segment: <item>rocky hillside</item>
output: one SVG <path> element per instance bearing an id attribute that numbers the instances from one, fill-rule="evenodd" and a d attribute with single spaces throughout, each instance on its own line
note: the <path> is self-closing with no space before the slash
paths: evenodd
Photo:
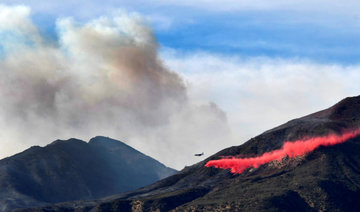
<path id="1" fill-rule="evenodd" d="M 232 174 L 227 170 L 205 167 L 206 161 L 218 159 L 222 156 L 233 156 L 237 155 L 250 156 L 256 156 L 266 152 L 280 148 L 284 142 L 288 140 L 292 141 L 305 137 L 325 135 L 329 133 L 339 133 L 346 129 L 356 128 L 360 127 L 360 96 L 345 99 L 330 108 L 289 122 L 265 132 L 241 145 L 225 149 L 197 164 L 186 168 L 174 175 L 135 191 L 119 195 L 112 196 L 95 201 L 87 201 L 71 202 L 49 206 L 45 208 L 29 209 L 24 211 L 63 211 L 68 210 L 87 211 L 191 211 L 357 211 L 360 206 L 360 138 L 356 137 L 342 144 L 329 147 L 321 147 L 306 155 L 291 159 L 285 158 L 280 162 L 271 162 L 257 168 L 248 169 L 241 174 Z"/>

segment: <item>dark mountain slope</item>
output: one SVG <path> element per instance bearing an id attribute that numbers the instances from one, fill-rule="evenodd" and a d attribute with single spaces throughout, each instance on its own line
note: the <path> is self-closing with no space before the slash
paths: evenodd
<path id="1" fill-rule="evenodd" d="M 160 163 L 119 141 L 104 137 L 95 137 L 88 143 L 76 139 L 62 140 L 58 140 L 45 147 L 33 147 L 19 154 L 0 160 L 0 211 L 6 211 L 12 208 L 23 207 L 27 207 L 72 200 L 82 200 L 93 199 L 132 190 L 154 182 L 162 178 L 175 173 L 175 170 L 166 167 Z"/>
<path id="2" fill-rule="evenodd" d="M 292 121 L 268 131 L 250 140 L 242 145 L 225 149 L 197 164 L 186 168 L 174 175 L 138 190 L 120 195 L 111 196 L 97 201 L 89 201 L 71 202 L 27 211 L 59 211 L 68 210 L 87 211 L 91 209 L 95 211 L 153 211 L 157 210 L 164 211 L 172 210 L 177 211 L 356 211 L 360 206 L 360 137 L 355 138 L 342 144 L 330 147 L 322 147 L 306 155 L 292 159 L 285 158 L 280 162 L 271 162 L 257 168 L 248 169 L 241 174 L 232 175 L 228 170 L 204 167 L 207 161 L 217 159 L 221 156 L 232 156 L 236 155 L 255 156 L 281 147 L 284 141 L 307 137 L 324 135 L 331 132 L 338 133 L 346 129 L 360 127 L 360 96 L 347 98 L 330 108 Z"/>

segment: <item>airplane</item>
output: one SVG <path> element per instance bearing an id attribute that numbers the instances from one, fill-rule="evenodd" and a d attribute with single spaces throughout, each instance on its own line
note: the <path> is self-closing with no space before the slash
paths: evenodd
<path id="1" fill-rule="evenodd" d="M 194 156 L 200 156 L 204 155 L 204 152 L 203 152 L 199 154 L 195 154 Z"/>

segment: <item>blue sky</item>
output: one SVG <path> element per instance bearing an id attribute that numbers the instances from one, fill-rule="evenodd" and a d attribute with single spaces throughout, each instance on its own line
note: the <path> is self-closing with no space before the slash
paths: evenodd
<path id="1" fill-rule="evenodd" d="M 191 17 L 194 22 L 187 24 L 180 24 L 168 30 L 160 30 L 156 32 L 160 43 L 167 47 L 174 48 L 185 51 L 206 51 L 232 55 L 239 55 L 247 57 L 260 56 L 288 58 L 295 57 L 305 58 L 323 62 L 346 63 L 357 63 L 360 53 L 359 29 L 351 23 L 347 26 L 334 26 L 303 20 L 295 20 L 302 14 L 292 14 L 288 12 L 277 13 L 273 12 L 248 12 L 244 14 L 232 13 L 204 14 Z"/>
<path id="2" fill-rule="evenodd" d="M 5 1 L 5 3 L 17 4 L 21 3 L 31 6 L 33 13 L 32 17 L 39 26 L 48 33 L 53 32 L 56 20 L 60 17 L 74 17 L 78 20 L 83 21 L 106 14 L 117 9 L 138 13 L 147 18 L 153 27 L 158 40 L 162 47 L 171 48 L 184 52 L 202 51 L 230 55 L 236 55 L 244 57 L 264 56 L 269 57 L 292 58 L 304 58 L 324 63 L 330 63 L 353 64 L 358 63 L 360 44 L 359 38 L 360 32 L 360 17 L 355 8 L 360 5 L 354 1 L 344 2 L 345 6 L 339 5 L 334 1 L 315 1 L 311 4 L 305 1 L 295 1 L 291 5 L 278 0 L 271 5 L 265 1 L 233 1 L 229 0 L 222 3 L 218 1 L 185 1 L 181 2 L 171 1 L 106 1 L 99 3 L 95 1 L 73 1 L 50 2 L 41 0 L 28 2 L 24 1 Z"/>

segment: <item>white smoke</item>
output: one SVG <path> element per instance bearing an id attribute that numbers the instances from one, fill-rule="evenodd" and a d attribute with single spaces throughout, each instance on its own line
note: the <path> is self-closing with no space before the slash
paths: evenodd
<path id="1" fill-rule="evenodd" d="M 119 14 L 95 19 L 85 23 L 78 23 L 70 18 L 59 19 L 57 23 L 58 40 L 54 42 L 45 39 L 31 21 L 29 8 L 23 6 L 9 7 L 0 5 L 0 50 L 1 54 L 0 65 L 1 76 L 0 81 L 0 126 L 2 130 L 0 137 L 0 156 L 7 156 L 33 145 L 45 145 L 53 140 L 74 137 L 85 139 L 98 135 L 104 135 L 119 139 L 173 167 L 178 168 L 195 163 L 194 153 L 202 151 L 212 153 L 222 148 L 221 141 L 228 138 L 229 133 L 225 114 L 213 103 L 199 105 L 189 101 L 185 84 L 179 75 L 165 67 L 158 56 L 158 44 L 150 27 L 136 14 Z"/>

